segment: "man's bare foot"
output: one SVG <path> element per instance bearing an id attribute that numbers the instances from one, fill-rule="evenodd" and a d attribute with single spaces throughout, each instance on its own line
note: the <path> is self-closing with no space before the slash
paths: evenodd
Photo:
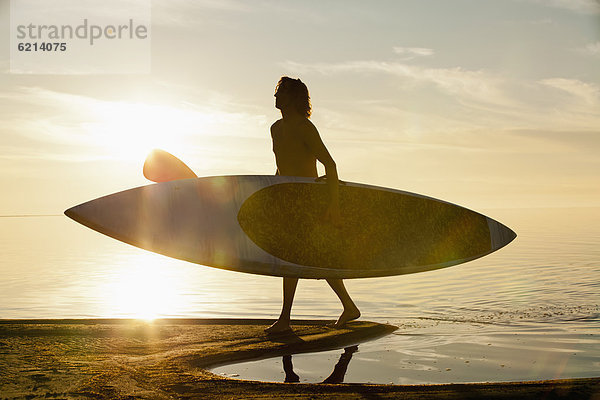
<path id="1" fill-rule="evenodd" d="M 274 334 L 290 332 L 292 331 L 289 321 L 277 320 L 276 322 L 269 327 L 265 329 L 265 332 L 269 334 Z"/>
<path id="2" fill-rule="evenodd" d="M 349 310 L 344 310 L 340 317 L 339 317 L 337 321 L 333 326 L 335 328 L 340 328 L 342 327 L 348 322 L 359 318 L 361 314 L 357 307 Z"/>

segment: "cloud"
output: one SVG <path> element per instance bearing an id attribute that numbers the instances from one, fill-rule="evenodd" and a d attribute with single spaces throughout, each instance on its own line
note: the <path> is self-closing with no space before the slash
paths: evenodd
<path id="1" fill-rule="evenodd" d="M 96 155 L 98 156 L 76 152 L 70 153 L 62 149 L 57 148 L 50 151 L 46 148 L 42 149 L 38 148 L 29 148 L 21 146 L 0 146 L 0 160 L 14 161 L 16 162 L 26 160 L 39 160 L 65 162 L 76 162 L 74 163 L 106 160 L 106 156 Z"/>
<path id="2" fill-rule="evenodd" d="M 353 61 L 337 63 L 327 63 L 305 64 L 289 61 L 282 63 L 283 68 L 299 73 L 315 72 L 326 75 L 342 73 L 383 73 L 395 76 L 411 83 L 432 84 L 449 94 L 472 98 L 485 102 L 498 102 L 502 96 L 498 88 L 503 80 L 491 73 L 480 70 L 467 70 L 461 67 L 447 68 L 430 68 L 402 63 L 370 60 L 372 61 Z"/>
<path id="3" fill-rule="evenodd" d="M 167 2 L 153 2 L 153 23 L 160 25 L 171 26 L 178 26 L 182 28 L 187 28 L 215 23 L 227 23 L 219 18 L 215 19 L 219 12 L 228 13 L 234 12 L 241 13 L 246 13 L 254 10 L 248 3 L 238 0 L 201 0 L 191 2 L 187 0 L 171 0 Z"/>
<path id="4" fill-rule="evenodd" d="M 577 49 L 577 51 L 583 54 L 594 57 L 600 57 L 600 41 L 594 43 L 590 43 L 585 46 L 581 48 Z"/>
<path id="5" fill-rule="evenodd" d="M 563 91 L 570 94 L 581 102 L 591 105 L 600 105 L 600 88 L 596 85 L 575 79 L 557 78 L 553 78 L 551 79 L 545 79 L 540 81 L 541 84 Z"/>
<path id="6" fill-rule="evenodd" d="M 338 99 L 333 107 L 346 108 L 340 112 L 346 120 L 354 115 L 380 116 L 376 120 L 389 122 L 374 127 L 371 122 L 362 124 L 358 121 L 352 121 L 356 131 L 371 132 L 376 136 L 388 135 L 383 132 L 402 132 L 405 139 L 421 137 L 425 134 L 443 133 L 452 130 L 464 131 L 485 129 L 504 130 L 527 129 L 548 129 L 570 131 L 597 131 L 600 124 L 600 110 L 599 89 L 597 85 L 563 77 L 533 81 L 486 70 L 471 70 L 460 67 L 446 68 L 433 68 L 399 62 L 366 60 L 334 63 L 322 63 L 306 64 L 288 61 L 281 65 L 291 73 L 327 75 L 328 79 L 347 79 L 346 74 L 365 75 L 354 79 L 369 81 L 369 87 L 381 87 L 374 96 L 385 96 L 370 99 L 372 103 L 350 104 L 341 104 Z M 388 113 L 381 106 L 394 110 Z M 392 85 L 386 76 L 394 78 Z"/>
<path id="7" fill-rule="evenodd" d="M 597 0 L 527 0 L 534 3 L 543 5 L 555 8 L 559 8 L 571 11 L 582 14 L 587 14 L 596 15 L 600 14 L 600 2 Z"/>
<path id="8" fill-rule="evenodd" d="M 410 60 L 419 57 L 426 57 L 434 55 L 434 50 L 429 48 L 409 47 L 394 47 L 393 50 L 396 54 L 403 56 L 405 60 Z"/>
<path id="9" fill-rule="evenodd" d="M 89 158 L 119 158 L 144 157 L 151 148 L 160 147 L 187 153 L 209 152 L 219 152 L 235 141 L 246 141 L 267 140 L 265 115 L 242 112 L 233 112 L 215 105 L 193 104 L 154 104 L 126 101 L 108 101 L 86 96 L 54 91 L 37 87 L 23 87 L 11 92 L 0 92 L 0 132 L 6 141 L 10 139 L 10 145 L 21 150 L 10 152 L 25 157 L 52 159 L 65 159 L 64 149 L 72 153 L 79 152 Z"/>

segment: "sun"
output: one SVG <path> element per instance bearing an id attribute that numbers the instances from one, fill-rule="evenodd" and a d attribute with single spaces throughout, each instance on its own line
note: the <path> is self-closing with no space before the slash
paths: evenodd
<path id="1" fill-rule="evenodd" d="M 166 149 L 171 152 L 180 154 L 190 148 L 190 141 L 199 134 L 206 131 L 206 116 L 192 110 L 178 108 L 166 105 L 124 102 L 102 102 L 95 106 L 93 112 L 93 120 L 82 127 L 86 130 L 92 144 L 107 153 L 113 158 L 124 160 L 141 160 L 154 148 Z"/>

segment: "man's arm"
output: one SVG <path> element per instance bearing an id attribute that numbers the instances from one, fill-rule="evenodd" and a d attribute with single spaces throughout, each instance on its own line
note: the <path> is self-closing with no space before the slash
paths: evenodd
<path id="1" fill-rule="evenodd" d="M 274 139 L 275 131 L 277 128 L 278 121 L 274 122 L 276 123 L 273 123 L 270 129 L 272 140 L 273 145 L 274 143 Z M 277 167 L 275 174 L 276 176 L 279 175 L 280 175 L 279 170 Z"/>
<path id="2" fill-rule="evenodd" d="M 308 147 L 315 155 L 318 160 L 324 165 L 326 173 L 330 196 L 330 204 L 327 211 L 326 217 L 335 225 L 341 225 L 341 219 L 339 209 L 339 181 L 336 164 L 323 142 L 316 128 L 311 122 L 307 120 L 306 128 L 302 130 L 304 135 L 304 140 Z"/>
<path id="3" fill-rule="evenodd" d="M 303 130 L 304 141 L 316 157 L 325 167 L 328 180 L 335 181 L 337 186 L 338 178 L 336 164 L 323 142 L 315 126 L 309 121 L 307 121 L 308 123 Z"/>

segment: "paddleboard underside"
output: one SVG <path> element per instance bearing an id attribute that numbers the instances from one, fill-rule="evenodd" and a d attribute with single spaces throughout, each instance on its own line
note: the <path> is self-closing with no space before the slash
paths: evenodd
<path id="1" fill-rule="evenodd" d="M 328 197 L 328 184 L 308 178 L 269 176 L 228 176 L 181 180 L 140 187 L 100 198 L 69 209 L 65 213 L 80 223 L 114 238 L 151 251 L 191 262 L 229 270 L 268 275 L 318 279 L 372 277 L 406 274 L 446 267 L 479 258 L 504 246 L 517 237 L 510 229 L 491 218 L 450 203 L 407 192 L 353 183 L 340 185 L 340 208 L 343 221 L 339 228 L 322 220 Z"/>

